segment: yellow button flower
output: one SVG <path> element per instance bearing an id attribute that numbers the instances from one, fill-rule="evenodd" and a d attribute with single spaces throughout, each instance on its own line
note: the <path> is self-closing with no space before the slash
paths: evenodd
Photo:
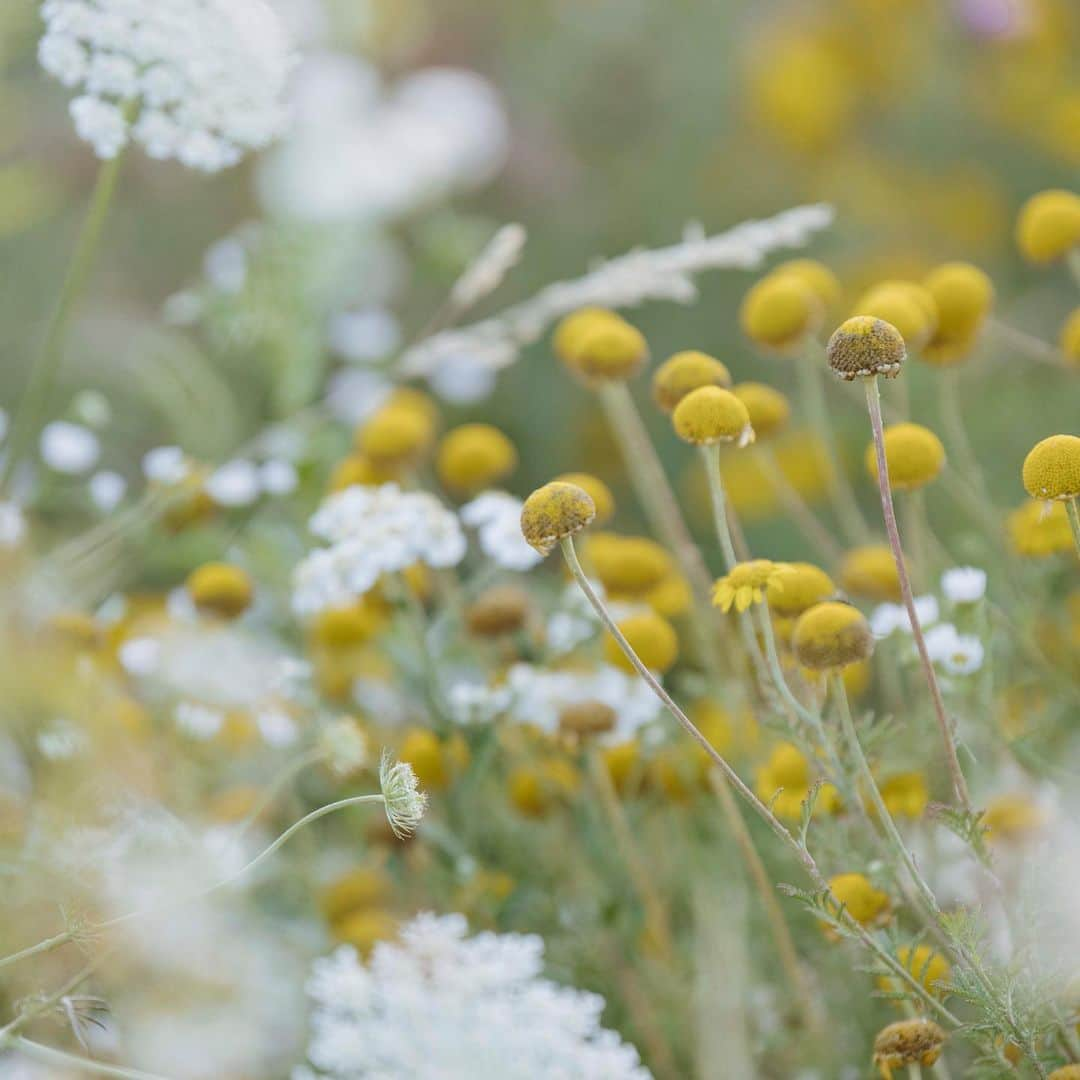
<path id="1" fill-rule="evenodd" d="M 672 413 L 674 431 L 684 441 L 699 447 L 732 442 L 741 448 L 754 440 L 754 433 L 746 405 L 732 392 L 716 386 L 706 386 L 692 391 L 681 400 Z"/>
<path id="2" fill-rule="evenodd" d="M 239 567 L 219 562 L 211 562 L 199 567 L 189 575 L 186 585 L 187 591 L 195 605 L 200 611 L 229 619 L 235 618 L 247 610 L 253 600 L 254 588 L 250 576 Z"/>
<path id="3" fill-rule="evenodd" d="M 1080 243 L 1080 195 L 1064 190 L 1047 190 L 1033 196 L 1021 207 L 1016 224 L 1016 242 L 1021 253 L 1031 262 L 1046 263 L 1063 257 Z"/>
<path id="4" fill-rule="evenodd" d="M 556 482 L 568 483 L 577 486 L 586 492 L 593 501 L 595 509 L 594 525 L 601 526 L 605 524 L 613 517 L 615 510 L 615 499 L 609 487 L 593 474 L 580 472 L 562 474 L 554 478 Z"/>
<path id="5" fill-rule="evenodd" d="M 859 316 L 871 316 L 892 325 L 912 348 L 919 349 L 932 339 L 938 327 L 938 315 L 936 303 L 930 293 L 923 287 L 913 282 L 901 281 L 890 281 L 875 286 L 863 295 L 854 307 L 853 314 Z"/>
<path id="6" fill-rule="evenodd" d="M 784 618 L 791 618 L 800 615 L 810 607 L 826 599 L 835 592 L 835 585 L 828 574 L 813 564 L 800 562 L 782 564 L 782 573 L 771 582 L 766 591 L 766 598 L 771 611 Z"/>
<path id="7" fill-rule="evenodd" d="M 880 1070 L 883 1080 L 893 1080 L 893 1069 L 934 1065 L 940 1057 L 947 1035 L 940 1026 L 925 1018 L 914 1018 L 895 1022 L 882 1029 L 875 1038 L 873 1059 L 874 1063 Z"/>
<path id="8" fill-rule="evenodd" d="M 461 495 L 470 495 L 492 486 L 512 472 L 517 465 L 518 455 L 514 445 L 507 436 L 492 425 L 481 423 L 471 423 L 453 429 L 441 440 L 436 457 L 436 470 L 443 485 L 449 490 Z"/>
<path id="9" fill-rule="evenodd" d="M 674 354 L 657 369 L 652 379 L 652 395 L 657 405 L 666 413 L 670 414 L 686 395 L 695 390 L 705 386 L 730 387 L 732 382 L 730 373 L 725 365 L 711 356 L 699 351 L 689 350 Z"/>
<path id="10" fill-rule="evenodd" d="M 937 305 L 938 323 L 935 339 L 955 342 L 973 339 L 992 310 L 995 293 L 993 283 L 986 273 L 970 263 L 956 261 L 942 264 L 930 272 L 924 279 L 923 284 Z"/>
<path id="11" fill-rule="evenodd" d="M 1064 502 L 1047 503 L 1041 500 L 1031 500 L 1010 513 L 1007 519 L 1007 527 L 1012 548 L 1020 555 L 1028 557 L 1046 557 L 1072 551 L 1074 543 Z"/>
<path id="12" fill-rule="evenodd" d="M 1069 435 L 1055 435 L 1041 441 L 1028 454 L 1023 465 L 1022 476 L 1025 489 L 1032 498 L 1047 500 L 1070 500 L 1080 496 L 1080 437 Z"/>
<path id="13" fill-rule="evenodd" d="M 867 621 L 858 609 L 843 603 L 828 601 L 813 606 L 801 615 L 795 625 L 792 637 L 792 646 L 799 663 L 813 671 L 833 671 L 866 659 L 872 654 L 874 645 L 873 634 Z"/>
<path id="14" fill-rule="evenodd" d="M 524 503 L 521 516 L 521 527 L 523 536 L 530 545 L 545 555 L 549 554 L 560 541 L 580 531 L 590 524 L 596 515 L 595 505 L 586 491 L 576 485 L 563 482 L 551 482 L 533 492 Z"/>
<path id="15" fill-rule="evenodd" d="M 787 423 L 791 414 L 790 402 L 783 393 L 766 384 L 758 382 L 745 382 L 734 387 L 732 391 L 747 409 L 750 424 L 756 438 L 765 439 L 779 432 Z"/>
<path id="16" fill-rule="evenodd" d="M 741 326 L 747 337 L 756 344 L 770 350 L 786 351 L 795 349 L 820 326 L 823 316 L 823 306 L 813 291 L 797 276 L 790 274 L 771 274 L 756 283 L 744 297 L 739 314 Z"/>
<path id="17" fill-rule="evenodd" d="M 859 377 L 879 376 L 897 377 L 906 358 L 906 346 L 902 336 L 895 326 L 881 319 L 865 315 L 860 315 L 848 319 L 834 332 L 828 343 L 827 354 L 829 365 L 837 376 L 846 381 Z"/>
<path id="18" fill-rule="evenodd" d="M 618 628 L 643 664 L 651 671 L 661 674 L 666 673 L 677 661 L 679 649 L 678 636 L 669 622 L 657 613 L 650 611 L 628 616 L 617 623 Z M 612 635 L 605 635 L 604 656 L 608 663 L 627 671 L 634 671 L 633 666 Z"/>
<path id="19" fill-rule="evenodd" d="M 839 910 L 838 905 L 842 905 L 848 914 L 857 922 L 865 926 L 877 926 L 888 920 L 890 909 L 890 899 L 888 894 L 872 885 L 868 878 L 863 874 L 854 872 L 840 874 L 830 878 L 828 884 L 836 904 L 830 905 L 834 913 Z"/>
<path id="20" fill-rule="evenodd" d="M 898 423 L 884 428 L 884 445 L 890 483 L 895 490 L 913 490 L 923 487 L 938 476 L 945 464 L 945 449 L 939 438 L 926 427 L 913 423 Z M 867 472 L 873 480 L 877 481 L 877 462 L 874 444 L 870 443 L 866 449 L 864 461 Z"/>
<path id="21" fill-rule="evenodd" d="M 901 595 L 898 572 L 891 550 L 886 544 L 873 544 L 854 548 L 845 554 L 839 573 L 840 585 L 845 591 L 858 598 L 876 602 L 899 602 Z"/>

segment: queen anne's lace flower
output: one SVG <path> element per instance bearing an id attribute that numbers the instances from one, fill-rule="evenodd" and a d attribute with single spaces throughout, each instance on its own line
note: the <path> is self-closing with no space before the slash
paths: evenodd
<path id="1" fill-rule="evenodd" d="M 78 135 L 92 144 L 99 158 L 113 158 L 134 138 L 152 158 L 175 159 L 188 166 L 211 172 L 236 164 L 247 151 L 266 147 L 284 131 L 286 114 L 280 100 L 293 62 L 287 38 L 275 12 L 262 0 L 46 0 L 41 10 L 47 28 L 38 48 L 41 66 L 65 85 L 81 92 L 70 105 Z"/>
<path id="2" fill-rule="evenodd" d="M 402 929 L 400 944 L 380 943 L 365 967 L 350 946 L 316 962 L 307 988 L 314 1005 L 308 1057 L 317 1072 L 305 1068 L 294 1071 L 294 1080 L 311 1080 L 315 1076 L 340 1080 L 467 1080 L 497 1076 L 505 1080 L 649 1080 L 634 1048 L 600 1026 L 603 998 L 556 984 L 542 977 L 543 943 L 538 936 L 484 932 L 468 939 L 464 916 L 421 914 Z"/>
<path id="3" fill-rule="evenodd" d="M 311 615 L 329 607 L 344 606 L 368 591 L 382 575 L 399 572 L 420 562 L 437 569 L 456 565 L 465 554 L 466 542 L 457 518 L 428 493 L 402 491 L 395 483 L 381 486 L 353 486 L 329 498 L 310 520 L 311 531 L 331 545 L 312 552 L 295 569 L 293 606 L 298 615 Z"/>

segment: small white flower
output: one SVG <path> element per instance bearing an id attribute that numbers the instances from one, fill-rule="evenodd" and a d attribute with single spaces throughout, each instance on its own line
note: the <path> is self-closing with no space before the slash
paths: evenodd
<path id="1" fill-rule="evenodd" d="M 457 356 L 446 357 L 443 363 L 428 376 L 428 382 L 433 392 L 444 401 L 456 405 L 471 405 L 486 400 L 494 391 L 498 375 L 493 366 L 474 353 L 465 352 Z"/>
<path id="2" fill-rule="evenodd" d="M 910 634 L 912 630 L 906 607 L 899 604 L 885 603 L 877 606 L 871 614 L 870 623 L 874 636 L 882 640 L 899 630 Z M 936 623 L 939 617 L 939 607 L 936 597 L 928 594 L 914 599 L 915 610 L 921 627 L 926 627 Z"/>
<path id="3" fill-rule="evenodd" d="M 142 459 L 142 471 L 147 480 L 167 485 L 174 485 L 183 481 L 190 473 L 190 465 L 181 448 L 172 445 L 157 447 L 147 452 Z"/>
<path id="4" fill-rule="evenodd" d="M 319 745 L 333 771 L 340 776 L 346 776 L 363 768 L 369 760 L 369 750 L 368 739 L 354 719 L 343 717 L 326 725 L 319 734 Z"/>
<path id="5" fill-rule="evenodd" d="M 461 508 L 460 515 L 465 524 L 477 530 L 480 547 L 501 568 L 523 572 L 533 568 L 543 560 L 543 556 L 526 542 L 521 532 L 520 519 L 523 501 L 507 493 L 499 491 L 485 491 Z"/>
<path id="6" fill-rule="evenodd" d="M 235 459 L 219 467 L 207 479 L 204 486 L 207 493 L 214 502 L 221 506 L 229 508 L 237 508 L 249 506 L 257 500 L 261 492 L 259 470 L 252 462 L 244 459 Z"/>
<path id="7" fill-rule="evenodd" d="M 951 675 L 968 675 L 980 669 L 983 663 L 985 650 L 980 640 L 972 635 L 960 634 L 952 623 L 942 623 L 930 629 L 926 635 L 927 650 L 933 662 L 940 665 Z"/>
<path id="8" fill-rule="evenodd" d="M 89 493 L 96 507 L 104 513 L 108 513 L 116 507 L 123 499 L 127 489 L 127 483 L 123 476 L 113 471 L 106 470 L 94 474 L 89 481 Z"/>
<path id="9" fill-rule="evenodd" d="M 452 718 L 459 724 L 483 724 L 490 723 L 511 704 L 512 696 L 506 687 L 491 687 L 481 683 L 462 680 L 452 685 L 447 694 L 447 701 Z"/>
<path id="10" fill-rule="evenodd" d="M 256 724 L 262 737 L 269 746 L 280 748 L 295 744 L 299 734 L 296 724 L 289 714 L 280 709 L 268 708 L 256 713 Z"/>
<path id="11" fill-rule="evenodd" d="M 15 503 L 0 501 L 0 548 L 13 548 L 19 546 L 25 538 L 27 530 L 25 518 L 21 509 Z"/>
<path id="12" fill-rule="evenodd" d="M 957 567 L 946 571 L 941 577 L 941 587 L 946 598 L 953 604 L 975 604 L 985 596 L 987 577 L 985 570 L 973 567 Z"/>
<path id="13" fill-rule="evenodd" d="M 418 779 L 411 765 L 405 762 L 395 761 L 389 751 L 384 750 L 380 761 L 379 780 L 387 818 L 395 835 L 404 840 L 416 831 L 426 809 L 427 797 L 419 788 Z"/>
<path id="14" fill-rule="evenodd" d="M 188 735 L 196 739 L 203 740 L 212 738 L 220 732 L 225 718 L 223 713 L 219 710 L 195 703 L 181 702 L 176 707 L 174 715 L 178 728 Z"/>
<path id="15" fill-rule="evenodd" d="M 88 742 L 86 734 L 65 721 L 58 721 L 51 727 L 38 733 L 36 741 L 39 751 L 47 759 L 57 761 L 71 759 L 87 748 Z"/>
<path id="16" fill-rule="evenodd" d="M 290 494 L 296 489 L 298 482 L 298 474 L 296 468 L 291 462 L 278 459 L 273 459 L 265 462 L 259 467 L 259 482 L 263 492 L 272 496 L 284 496 Z"/>
<path id="17" fill-rule="evenodd" d="M 161 655 L 161 644 L 156 638 L 142 637 L 129 639 L 122 644 L 118 652 L 119 661 L 126 672 L 135 677 L 150 677 L 157 671 Z"/>
<path id="18" fill-rule="evenodd" d="M 244 245 L 234 237 L 226 237 L 209 248 L 203 257 L 203 271 L 210 284 L 219 291 L 232 294 L 240 292 L 243 288 L 247 278 L 248 258 Z"/>
<path id="19" fill-rule="evenodd" d="M 54 421 L 45 426 L 40 437 L 40 450 L 43 461 L 56 472 L 71 475 L 80 475 L 90 470 L 96 463 L 100 455 L 100 444 L 96 435 L 86 427 L 65 421 Z"/>
<path id="20" fill-rule="evenodd" d="M 401 340 L 401 330 L 397 320 L 392 313 L 383 308 L 369 308 L 364 310 L 338 313 L 330 322 L 328 336 L 331 349 L 348 360 L 355 361 L 379 360 L 391 354 L 399 347 Z"/>

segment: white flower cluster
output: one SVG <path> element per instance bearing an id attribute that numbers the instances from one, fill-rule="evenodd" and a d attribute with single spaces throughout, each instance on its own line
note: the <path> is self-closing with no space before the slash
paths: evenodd
<path id="1" fill-rule="evenodd" d="M 972 674 L 982 667 L 985 651 L 982 643 L 976 635 L 960 633 L 952 623 L 942 623 L 931 628 L 925 635 L 927 650 L 932 661 L 940 666 L 950 675 L 960 676 Z"/>
<path id="2" fill-rule="evenodd" d="M 287 119 L 281 98 L 294 61 L 285 32 L 274 10 L 263 0 L 46 0 L 40 11 L 47 27 L 38 49 L 42 67 L 66 86 L 81 91 L 69 107 L 78 133 L 102 159 L 113 159 L 133 138 L 153 158 L 174 160 L 211 173 L 236 164 L 247 151 L 265 148 L 283 132 Z"/>
<path id="3" fill-rule="evenodd" d="M 466 542 L 457 517 L 429 493 L 402 491 L 395 483 L 378 486 L 353 486 L 328 498 L 310 520 L 309 529 L 331 546 L 315 550 L 295 567 L 293 606 L 298 615 L 309 616 L 331 607 L 347 605 L 371 589 L 382 575 L 400 572 L 419 562 L 438 569 L 456 565 L 465 555 Z"/>
<path id="4" fill-rule="evenodd" d="M 870 622 L 871 628 L 876 638 L 883 639 L 891 636 L 894 632 L 901 631 L 908 634 L 912 633 L 911 623 L 905 605 L 891 603 L 884 603 L 877 606 L 871 614 Z M 938 600 L 932 595 L 928 594 L 914 599 L 915 610 L 921 629 L 938 622 L 940 614 Z"/>
<path id="5" fill-rule="evenodd" d="M 498 567 L 518 571 L 529 571 L 543 560 L 543 556 L 527 543 L 521 533 L 520 518 L 523 504 L 521 500 L 505 492 L 486 491 L 460 509 L 461 518 L 466 525 L 477 530 L 481 549 Z"/>
<path id="6" fill-rule="evenodd" d="M 400 944 L 380 943 L 367 966 L 346 946 L 315 963 L 307 989 L 314 1005 L 308 1058 L 314 1069 L 295 1069 L 292 1080 L 320 1077 L 336 1080 L 469 1080 L 495 1076 L 508 1080 L 649 1080 L 635 1049 L 599 1025 L 604 1003 L 602 997 L 559 985 L 542 977 L 543 941 L 536 936 L 484 932 L 468 939 L 464 916 L 421 914 L 402 929 Z"/>

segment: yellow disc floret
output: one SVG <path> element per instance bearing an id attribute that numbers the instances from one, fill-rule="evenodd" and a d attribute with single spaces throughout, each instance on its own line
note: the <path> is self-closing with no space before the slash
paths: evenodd
<path id="1" fill-rule="evenodd" d="M 840 602 L 826 601 L 810 608 L 800 616 L 793 630 L 792 645 L 797 658 L 803 666 L 815 671 L 830 671 L 839 669 L 868 658 L 873 652 L 874 638 L 867 620 L 858 609 Z"/>
<path id="2" fill-rule="evenodd" d="M 787 423 L 791 414 L 790 403 L 785 395 L 769 385 L 758 382 L 745 382 L 734 387 L 732 391 L 747 409 L 750 424 L 754 433 L 757 438 L 766 439 L 779 432 Z"/>
<path id="3" fill-rule="evenodd" d="M 925 277 L 923 284 L 935 301 L 938 313 L 938 324 L 935 339 L 947 342 L 956 342 L 969 340 L 976 335 L 990 312 L 994 301 L 994 286 L 988 274 L 968 262 L 947 262 L 937 267 Z"/>
<path id="4" fill-rule="evenodd" d="M 933 1066 L 940 1058 L 947 1034 L 939 1025 L 925 1018 L 913 1018 L 896 1022 L 883 1028 L 874 1039 L 873 1063 L 880 1069 L 883 1080 L 893 1080 L 893 1070 L 913 1066 Z"/>
<path id="5" fill-rule="evenodd" d="M 738 612 L 746 611 L 752 604 L 764 602 L 767 589 L 783 590 L 786 566 L 764 559 L 757 559 L 737 563 L 728 574 L 716 581 L 713 594 L 713 604 L 727 613 L 734 609 Z"/>
<path id="6" fill-rule="evenodd" d="M 771 611 L 784 618 L 792 618 L 800 615 L 810 607 L 825 600 L 835 592 L 835 585 L 828 574 L 813 564 L 800 562 L 783 564 L 781 574 L 771 581 L 766 590 L 766 599 Z"/>
<path id="7" fill-rule="evenodd" d="M 673 412 L 672 419 L 675 432 L 683 441 L 700 446 L 728 443 L 744 446 L 753 440 L 754 434 L 747 408 L 732 392 L 715 386 L 706 386 L 693 391 L 683 398 Z"/>
<path id="8" fill-rule="evenodd" d="M 678 657 L 678 638 L 674 629 L 666 619 L 651 610 L 628 616 L 616 625 L 640 660 L 651 671 L 663 674 L 673 666 Z M 607 635 L 604 644 L 605 659 L 610 663 L 627 671 L 633 671 L 633 666 L 621 649 L 618 642 L 611 635 Z"/>
<path id="9" fill-rule="evenodd" d="M 434 422 L 424 411 L 407 405 L 390 403 L 381 408 L 362 425 L 356 433 L 356 449 L 377 467 L 388 468 L 405 468 L 415 465 L 426 456 L 434 440 L 435 432 Z"/>
<path id="10" fill-rule="evenodd" d="M 593 501 L 586 491 L 576 485 L 563 482 L 551 482 L 533 492 L 524 503 L 521 516 L 521 527 L 523 536 L 529 544 L 544 555 L 549 554 L 560 541 L 580 531 L 590 524 L 595 517 L 596 511 Z"/>
<path id="11" fill-rule="evenodd" d="M 609 594 L 620 599 L 639 598 L 657 586 L 673 572 L 672 557 L 658 544 L 648 537 L 626 536 L 609 532 L 591 534 L 583 548 L 583 557 Z"/>
<path id="12" fill-rule="evenodd" d="M 1041 441 L 1028 454 L 1023 464 L 1022 476 L 1025 489 L 1032 498 L 1047 500 L 1070 500 L 1080 496 L 1080 437 L 1069 435 L 1055 435 Z"/>
<path id="13" fill-rule="evenodd" d="M 1063 257 L 1080 244 L 1080 195 L 1064 190 L 1047 190 L 1033 196 L 1021 207 L 1016 224 L 1016 241 L 1021 254 L 1030 261 L 1036 263 L 1047 263 Z"/>
<path id="14" fill-rule="evenodd" d="M 847 592 L 861 599 L 878 602 L 898 602 L 901 596 L 898 571 L 889 545 L 872 544 L 855 548 L 846 553 L 842 562 L 839 574 L 840 585 Z"/>
<path id="15" fill-rule="evenodd" d="M 784 742 L 775 746 L 766 762 L 755 773 L 754 789 L 759 798 L 771 805 L 777 816 L 789 820 L 798 820 L 801 815 L 803 802 L 807 799 L 815 779 L 808 759 L 794 744 Z M 825 783 L 820 789 L 817 802 L 817 810 L 824 812 L 833 812 L 839 807 L 839 796 L 834 786 Z"/>
<path id="16" fill-rule="evenodd" d="M 1036 558 L 1045 557 L 1072 551 L 1074 544 L 1065 503 L 1061 502 L 1048 503 L 1041 500 L 1030 500 L 1009 514 L 1007 524 L 1011 546 L 1019 555 Z"/>
<path id="17" fill-rule="evenodd" d="M 884 428 L 885 453 L 890 483 L 895 490 L 913 490 L 923 487 L 937 477 L 945 464 L 945 450 L 940 440 L 933 432 L 919 424 L 911 423 L 900 423 Z M 875 447 L 872 442 L 866 449 L 865 460 L 866 470 L 872 479 L 877 479 L 877 463 Z"/>
<path id="18" fill-rule="evenodd" d="M 744 297 L 740 310 L 740 323 L 745 334 L 756 344 L 768 349 L 783 351 L 795 349 L 820 326 L 823 316 L 823 305 L 813 291 L 797 276 L 790 274 L 771 274 L 755 284 Z"/>
<path id="19" fill-rule="evenodd" d="M 871 316 L 860 315 L 848 319 L 834 332 L 827 346 L 828 362 L 835 374 L 846 381 L 859 377 L 879 376 L 892 377 L 897 376 L 906 357 L 906 347 L 901 333 L 888 322 Z"/>
<path id="20" fill-rule="evenodd" d="M 599 307 L 586 307 L 572 313 L 561 320 L 554 333 L 552 343 L 553 350 L 561 361 L 572 367 L 582 340 L 593 330 L 600 326 L 623 321 L 618 314 L 608 309 Z"/>
<path id="21" fill-rule="evenodd" d="M 629 323 L 620 318 L 615 320 L 599 320 L 583 333 L 569 362 L 570 368 L 589 382 L 617 382 L 629 380 L 640 371 L 648 360 L 648 347 L 643 335 Z"/>
<path id="22" fill-rule="evenodd" d="M 913 282 L 891 281 L 877 285 L 863 295 L 855 306 L 853 314 L 873 317 L 891 324 L 914 349 L 919 349 L 932 338 L 937 328 L 938 316 L 934 300 L 927 290 Z"/>
<path id="23" fill-rule="evenodd" d="M 730 373 L 724 364 L 704 352 L 689 350 L 674 354 L 657 369 L 652 380 L 652 395 L 658 406 L 666 413 L 670 414 L 684 397 L 694 390 L 707 386 L 730 387 L 732 381 Z"/>
<path id="24" fill-rule="evenodd" d="M 890 899 L 887 893 L 875 887 L 866 876 L 860 873 L 843 873 L 829 879 L 829 888 L 835 902 L 829 905 L 835 915 L 841 905 L 854 920 L 864 926 L 872 926 L 879 925 L 888 919 L 890 908 Z"/>
<path id="25" fill-rule="evenodd" d="M 592 474 L 578 472 L 563 474 L 555 478 L 556 481 L 572 484 L 582 489 L 592 498 L 595 508 L 595 516 L 593 524 L 600 526 L 605 524 L 613 517 L 615 510 L 615 500 L 610 488 L 601 480 Z"/>
<path id="26" fill-rule="evenodd" d="M 898 948 L 896 953 L 897 961 L 928 991 L 939 997 L 944 996 L 948 991 L 947 984 L 951 971 L 948 961 L 931 947 L 925 944 L 920 944 L 914 947 L 905 945 Z M 878 981 L 881 988 L 887 991 L 894 991 L 899 989 L 891 978 L 882 975 Z"/>
<path id="27" fill-rule="evenodd" d="M 219 562 L 211 562 L 201 566 L 190 574 L 186 583 L 187 592 L 198 609 L 203 612 L 230 619 L 238 616 L 248 609 L 253 599 L 254 589 L 250 576 L 239 567 Z"/>
<path id="28" fill-rule="evenodd" d="M 518 456 L 514 445 L 505 434 L 493 426 L 482 423 L 471 423 L 453 429 L 441 440 L 436 457 L 436 467 L 440 480 L 447 489 L 463 495 L 473 494 L 493 485 L 513 471 L 517 464 Z"/>
<path id="29" fill-rule="evenodd" d="M 801 258 L 780 263 L 769 276 L 780 276 L 789 275 L 802 282 L 817 298 L 823 307 L 827 309 L 833 306 L 839 301 L 842 291 L 841 285 L 833 270 L 816 260 Z"/>

